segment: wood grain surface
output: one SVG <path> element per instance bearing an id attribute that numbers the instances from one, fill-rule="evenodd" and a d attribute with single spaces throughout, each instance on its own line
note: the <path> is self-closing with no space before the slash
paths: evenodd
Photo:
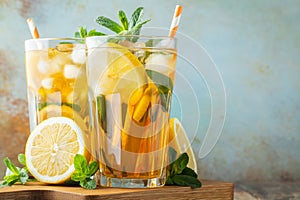
<path id="1" fill-rule="evenodd" d="M 94 190 L 88 190 L 78 187 L 57 186 L 51 185 L 47 185 L 40 183 L 28 183 L 25 185 L 14 185 L 11 187 L 0 188 L 0 199 L 11 200 L 11 199 L 30 200 L 42 199 L 45 200 L 98 200 L 106 199 L 104 200 L 117 199 L 123 200 L 132 199 L 140 199 L 147 200 L 160 199 L 164 200 L 175 199 L 179 200 L 188 199 L 198 199 L 231 200 L 233 199 L 233 183 L 217 181 L 202 180 L 202 188 L 192 189 L 188 187 L 171 186 L 167 186 L 151 189 L 131 189 L 109 188 L 98 188 Z"/>

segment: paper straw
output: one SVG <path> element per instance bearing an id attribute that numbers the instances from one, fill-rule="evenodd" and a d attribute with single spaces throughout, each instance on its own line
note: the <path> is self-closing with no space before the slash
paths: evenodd
<path id="1" fill-rule="evenodd" d="M 182 12 L 182 6 L 180 5 L 176 5 L 176 6 L 173 17 L 172 22 L 170 27 L 169 36 L 171 37 L 175 37 L 178 27 L 180 20 L 180 19 Z"/>
<path id="2" fill-rule="evenodd" d="M 30 32 L 33 38 L 35 39 L 39 38 L 39 34 L 37 29 L 32 18 L 28 18 L 27 21 L 28 26 L 30 30 Z"/>

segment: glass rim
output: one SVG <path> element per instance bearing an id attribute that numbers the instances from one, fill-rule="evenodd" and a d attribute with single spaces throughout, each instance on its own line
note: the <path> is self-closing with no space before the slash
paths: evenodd
<path id="1" fill-rule="evenodd" d="M 77 48 L 79 44 L 80 45 L 85 46 L 85 42 L 82 38 L 60 37 L 62 38 L 59 37 L 55 38 L 34 38 L 25 40 L 24 44 L 25 46 L 25 51 L 38 50 L 44 50 L 52 46 L 53 44 L 63 42 L 69 43 L 75 45 Z"/>
<path id="2" fill-rule="evenodd" d="M 36 41 L 52 41 L 67 40 L 84 40 L 84 38 L 67 37 L 56 37 L 50 38 L 52 37 L 48 37 L 46 38 L 36 38 L 26 39 L 25 42 Z"/>
<path id="3" fill-rule="evenodd" d="M 102 36 L 92 36 L 85 38 L 85 42 L 87 49 L 97 48 L 102 47 L 102 45 L 106 44 L 107 41 L 108 43 L 110 39 L 114 39 L 122 41 L 125 40 L 129 40 L 129 41 L 133 38 L 137 37 L 137 41 L 131 42 L 134 43 L 141 41 L 144 42 L 148 40 L 157 41 L 161 45 L 155 46 L 151 46 L 143 47 L 142 48 L 161 49 L 176 49 L 177 43 L 177 38 L 175 37 L 167 36 L 147 35 L 104 35 Z M 169 41 L 166 43 L 160 43 L 163 41 Z M 141 48 L 141 47 L 129 47 L 132 48 Z"/>
<path id="4" fill-rule="evenodd" d="M 177 40 L 177 37 L 157 35 L 100 35 L 102 36 L 98 35 L 100 36 L 90 36 L 85 38 L 67 37 L 56 37 L 50 38 L 52 37 L 38 38 L 34 38 L 26 39 L 25 42 L 28 41 L 46 41 L 63 40 L 85 40 L 93 38 L 107 38 L 114 37 L 118 38 L 121 37 L 125 38 L 134 37 L 144 38 L 159 39 L 170 39 Z"/>
<path id="5" fill-rule="evenodd" d="M 90 36 L 83 39 L 101 38 L 122 38 L 126 37 L 124 38 L 136 37 L 140 38 L 157 39 L 168 39 L 177 40 L 177 39 L 176 35 L 175 37 L 170 36 L 154 35 L 100 35 L 102 36 L 98 35 L 100 36 Z"/>

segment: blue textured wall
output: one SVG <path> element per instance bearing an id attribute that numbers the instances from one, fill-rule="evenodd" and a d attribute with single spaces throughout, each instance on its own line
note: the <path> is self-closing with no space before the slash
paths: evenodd
<path id="1" fill-rule="evenodd" d="M 226 88 L 227 110 L 225 125 L 218 143 L 208 156 L 202 160 L 198 159 L 200 176 L 204 178 L 230 180 L 300 180 L 300 158 L 299 154 L 300 146 L 300 105 L 300 52 L 300 0 L 259 0 L 247 1 L 229 0 L 225 1 L 217 0 L 206 0 L 167 1 L 155 0 L 105 1 L 89 0 L 85 1 L 75 0 L 0 0 L 0 147 L 0 160 L 6 155 L 14 159 L 19 152 L 23 152 L 25 142 L 29 131 L 27 115 L 26 84 L 24 66 L 24 40 L 31 38 L 26 22 L 27 17 L 34 17 L 42 37 L 65 37 L 72 36 L 78 25 L 86 25 L 90 28 L 95 26 L 94 19 L 101 14 L 116 19 L 116 14 L 119 9 L 123 9 L 129 13 L 139 5 L 145 6 L 145 17 L 152 18 L 151 26 L 168 28 L 176 4 L 181 3 L 184 8 L 179 30 L 204 46 L 218 67 Z M 200 143 L 195 142 L 193 146 L 195 151 L 199 151 Z M 185 127 L 193 126 L 194 121 L 184 122 Z M 195 141 L 201 141 L 203 135 L 199 134 Z M 1 163 L 0 176 L 4 174 L 4 168 Z"/>

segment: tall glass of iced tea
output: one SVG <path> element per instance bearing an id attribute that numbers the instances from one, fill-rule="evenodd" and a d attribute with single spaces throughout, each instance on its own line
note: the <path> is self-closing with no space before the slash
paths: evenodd
<path id="1" fill-rule="evenodd" d="M 88 105 L 88 90 L 86 74 L 86 48 L 83 40 L 79 39 L 57 38 L 41 38 L 39 39 L 31 39 L 25 41 L 25 65 L 27 82 L 28 108 L 29 112 L 30 130 L 33 131 L 37 125 L 46 120 L 53 117 L 65 117 L 69 118 L 75 122 L 88 139 L 89 110 Z M 87 138 L 86 142 L 89 142 Z"/>
<path id="2" fill-rule="evenodd" d="M 88 81 L 90 106 L 93 119 L 90 126 L 93 133 L 93 140 L 94 158 L 99 162 L 100 168 L 99 182 L 101 186 L 112 187 L 126 187 L 139 188 L 164 186 L 166 177 L 167 151 L 166 143 L 168 136 L 168 124 L 170 112 L 170 106 L 174 82 L 176 59 L 176 39 L 169 37 L 127 36 L 96 36 L 85 39 L 88 51 L 87 62 L 87 77 Z"/>

